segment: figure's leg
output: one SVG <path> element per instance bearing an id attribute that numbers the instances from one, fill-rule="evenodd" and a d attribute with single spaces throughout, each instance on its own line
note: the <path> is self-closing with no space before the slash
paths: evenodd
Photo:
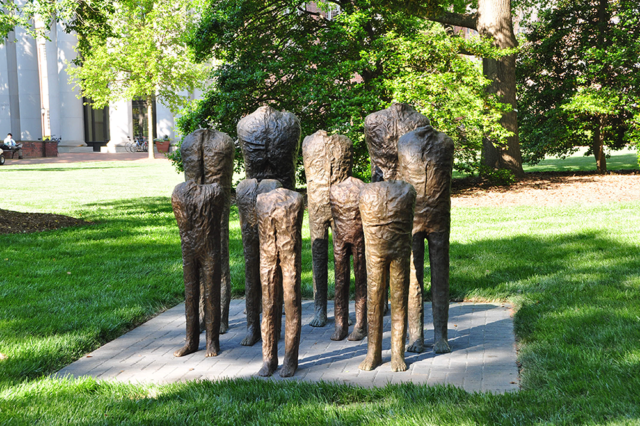
<path id="1" fill-rule="evenodd" d="M 349 327 L 348 322 L 349 307 L 350 269 L 350 260 L 349 255 L 350 251 L 347 243 L 340 241 L 334 236 L 335 281 L 334 315 L 335 321 L 335 331 L 331 338 L 333 340 L 342 340 L 347 336 Z"/>
<path id="2" fill-rule="evenodd" d="M 410 262 L 410 280 L 408 294 L 408 321 L 409 343 L 406 351 L 420 353 L 424 351 L 424 302 L 423 298 L 424 286 L 424 233 L 415 233 L 412 238 L 412 250 Z"/>
<path id="3" fill-rule="evenodd" d="M 367 334 L 367 276 L 364 245 L 364 238 L 362 238 L 357 243 L 352 245 L 351 249 L 353 256 L 355 283 L 355 307 L 356 323 L 353 331 L 348 339 L 352 341 L 358 341 L 363 339 Z"/>
<path id="4" fill-rule="evenodd" d="M 289 377 L 293 376 L 298 367 L 299 349 L 301 330 L 301 251 L 295 247 L 284 247 L 280 249 L 281 260 L 282 282 L 284 292 L 285 314 L 285 355 L 282 368 L 280 372 L 280 377 Z"/>
<path id="5" fill-rule="evenodd" d="M 179 357 L 198 351 L 200 330 L 199 323 L 200 282 L 200 269 L 197 261 L 189 257 L 189 255 L 183 252 L 183 256 L 187 257 L 183 260 L 183 272 L 185 287 L 185 306 L 186 328 L 186 343 L 184 347 L 174 352 L 174 356 Z"/>
<path id="6" fill-rule="evenodd" d="M 431 274 L 432 305 L 434 325 L 434 351 L 437 353 L 447 353 L 451 351 L 448 341 L 449 292 L 449 266 L 450 268 L 449 248 L 450 244 L 448 231 L 429 233 L 427 237 L 428 242 Z"/>
<path id="7" fill-rule="evenodd" d="M 386 281 L 388 270 L 388 264 L 385 260 L 371 256 L 367 256 L 366 260 L 367 276 L 367 306 L 368 334 L 367 355 L 365 359 L 358 367 L 362 370 L 369 371 L 374 369 L 381 364 L 382 360 L 383 310 L 383 292 L 386 291 Z"/>
<path id="8" fill-rule="evenodd" d="M 221 214 L 220 231 L 220 239 L 221 279 L 220 283 L 221 297 L 220 296 L 221 310 L 220 334 L 227 333 L 229 326 L 229 309 L 231 297 L 231 284 L 230 275 L 229 252 L 229 222 L 230 210 L 229 191 L 225 195 L 225 205 Z"/>
<path id="9" fill-rule="evenodd" d="M 328 227 L 326 223 L 318 223 L 317 219 L 310 216 L 310 226 L 312 245 L 312 263 L 313 279 L 315 316 L 309 324 L 314 327 L 322 327 L 326 325 L 327 321 L 328 269 Z"/>
<path id="10" fill-rule="evenodd" d="M 275 229 L 272 225 L 270 232 L 264 234 L 268 235 L 271 241 L 261 241 L 260 260 L 260 279 L 262 286 L 262 305 L 263 313 L 261 331 L 262 337 L 263 365 L 258 374 L 261 376 L 271 376 L 277 368 L 278 363 L 277 346 L 278 338 L 276 329 L 277 325 L 277 310 L 276 305 L 280 304 L 280 298 L 279 294 L 280 288 L 278 284 L 278 254 L 275 249 Z"/>
<path id="11" fill-rule="evenodd" d="M 275 305 L 275 321 L 276 339 L 280 340 L 281 336 L 282 326 L 282 321 L 284 301 L 283 283 L 282 268 L 279 267 L 276 272 L 276 279 L 277 295 L 278 299 Z"/>
<path id="12" fill-rule="evenodd" d="M 247 325 L 247 336 L 242 340 L 241 345 L 248 346 L 252 346 L 260 340 L 260 311 L 261 297 L 260 274 L 260 253 L 257 226 L 252 226 L 248 225 L 243 226 L 242 233 L 245 264 L 245 294 Z"/>
<path id="13" fill-rule="evenodd" d="M 219 336 L 221 311 L 220 306 L 220 295 L 221 263 L 218 249 L 216 252 L 212 257 L 208 259 L 203 269 L 204 273 L 203 280 L 204 286 L 205 319 L 206 341 L 206 357 L 217 356 L 220 351 Z"/>
<path id="14" fill-rule="evenodd" d="M 407 367 L 404 359 L 405 351 L 407 313 L 410 261 L 409 256 L 395 259 L 391 262 L 390 269 L 390 286 L 391 314 L 391 370 L 397 372 L 406 371 Z"/>

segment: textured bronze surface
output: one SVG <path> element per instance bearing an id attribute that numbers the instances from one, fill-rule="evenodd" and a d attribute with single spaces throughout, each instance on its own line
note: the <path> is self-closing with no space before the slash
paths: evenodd
<path id="1" fill-rule="evenodd" d="M 260 322 L 261 293 L 260 278 L 260 252 L 258 222 L 256 210 L 257 196 L 283 186 L 279 181 L 272 179 L 266 179 L 258 183 L 257 179 L 245 179 L 239 183 L 236 189 L 236 204 L 238 208 L 242 236 L 245 264 L 245 295 L 247 322 L 247 334 L 240 344 L 247 346 L 252 346 L 261 339 Z"/>
<path id="2" fill-rule="evenodd" d="M 259 108 L 251 114 L 241 119 L 237 125 L 238 140 L 243 154 L 247 178 L 254 178 L 260 181 L 264 179 L 278 179 L 284 187 L 293 190 L 295 186 L 295 172 L 300 143 L 301 128 L 299 120 L 294 114 L 287 112 L 279 112 L 268 106 Z"/>
<path id="3" fill-rule="evenodd" d="M 330 187 L 343 181 L 351 174 L 352 164 L 352 141 L 344 135 L 327 135 L 326 131 L 320 130 L 305 138 L 302 145 L 302 149 L 307 185 L 307 192 L 312 254 L 312 262 L 315 314 L 310 326 L 321 327 L 327 323 L 328 261 L 328 230 L 333 224 L 330 203 Z"/>
<path id="4" fill-rule="evenodd" d="M 192 180 L 198 184 L 204 184 L 219 183 L 225 192 L 225 202 L 221 216 L 221 255 L 222 261 L 221 280 L 221 312 L 220 333 L 225 333 L 228 329 L 229 307 L 231 292 L 229 257 L 229 232 L 230 194 L 232 182 L 235 147 L 232 139 L 225 133 L 212 129 L 200 129 L 186 136 L 181 146 L 181 154 L 183 161 L 185 173 L 185 180 Z M 200 306 L 201 324 L 203 323 L 204 301 L 201 296 Z"/>
<path id="5" fill-rule="evenodd" d="M 301 327 L 301 264 L 302 224 L 304 213 L 303 197 L 299 193 L 283 188 L 279 188 L 257 196 L 256 209 L 259 227 L 260 259 L 260 276 L 262 287 L 262 297 L 263 317 L 262 321 L 263 365 L 258 374 L 262 376 L 271 376 L 276 370 L 278 363 L 277 345 L 279 336 L 278 321 L 281 320 L 282 300 L 284 298 L 285 312 L 285 354 L 280 376 L 291 377 L 297 369 Z"/>
<path id="6" fill-rule="evenodd" d="M 430 124 L 429 120 L 408 104 L 395 103 L 388 108 L 368 115 L 365 119 L 365 136 L 371 163 L 371 182 L 401 179 L 398 170 L 397 142 L 402 135 L 419 127 L 425 126 Z"/>
<path id="7" fill-rule="evenodd" d="M 408 294 L 410 268 L 411 238 L 416 192 L 412 185 L 403 181 L 386 181 L 365 185 L 360 194 L 359 205 L 365 238 L 366 250 L 368 338 L 368 349 L 366 358 L 358 367 L 363 370 L 374 370 L 382 361 L 383 294 L 387 291 L 387 276 L 389 280 L 391 310 L 391 371 L 405 371 L 407 367 L 404 358 L 406 334 Z"/>
<path id="8" fill-rule="evenodd" d="M 409 337 L 408 351 L 421 353 L 424 349 L 424 307 L 423 303 L 424 279 L 424 239 L 428 242 L 434 327 L 434 352 L 439 353 L 450 352 L 447 333 L 449 302 L 449 242 L 451 215 L 451 202 L 450 198 L 454 147 L 453 141 L 444 133 L 436 131 L 429 125 L 403 135 L 398 142 L 399 167 L 403 180 L 412 184 L 417 193 L 413 227 L 410 288 L 409 293 L 409 317 L 408 321 Z"/>
<path id="9" fill-rule="evenodd" d="M 388 108 L 368 115 L 365 119 L 365 136 L 371 163 L 371 182 L 402 179 L 398 169 L 397 141 L 402 135 L 419 127 L 430 125 L 428 118 L 416 111 L 412 106 L 402 103 L 394 103 Z M 384 313 L 388 311 L 387 293 L 384 293 Z"/>
<path id="10" fill-rule="evenodd" d="M 221 269 L 221 217 L 226 201 L 225 191 L 220 184 L 197 185 L 192 179 L 176 186 L 172 195 L 172 205 L 179 229 L 183 259 L 183 270 L 185 289 L 186 340 L 185 346 L 173 353 L 177 357 L 198 351 L 200 330 L 199 321 L 199 304 L 201 289 L 203 289 L 204 309 L 204 321 L 206 333 L 206 357 L 218 355 L 219 349 L 219 337 L 221 312 L 220 299 Z"/>
<path id="11" fill-rule="evenodd" d="M 364 235 L 359 207 L 359 199 L 364 183 L 358 179 L 350 177 L 340 183 L 332 186 L 330 192 L 330 200 L 332 215 L 334 220 L 333 233 L 335 268 L 335 314 L 335 332 L 331 340 L 343 340 L 348 335 L 348 315 L 350 280 L 350 255 L 353 256 L 355 283 L 355 304 L 356 322 L 353 332 L 349 336 L 349 340 L 362 340 L 367 334 L 367 324 L 366 320 L 367 312 L 366 304 L 367 292 L 367 282 Z"/>

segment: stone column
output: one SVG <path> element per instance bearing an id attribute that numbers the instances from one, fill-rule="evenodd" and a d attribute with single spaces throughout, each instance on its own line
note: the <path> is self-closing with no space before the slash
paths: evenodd
<path id="1" fill-rule="evenodd" d="M 156 122 L 157 138 L 163 139 L 165 135 L 169 137 L 173 142 L 174 136 L 173 128 L 174 126 L 174 116 L 170 109 L 158 101 L 156 101 Z"/>
<path id="2" fill-rule="evenodd" d="M 132 107 L 130 101 L 120 101 L 109 105 L 109 118 L 110 140 L 106 147 L 100 148 L 104 152 L 114 153 L 119 152 L 126 152 L 125 145 L 134 139 L 128 139 L 132 134 Z"/>
<path id="3" fill-rule="evenodd" d="M 11 97 L 10 92 L 16 88 L 12 87 L 9 83 L 9 74 L 7 45 L 7 41 L 5 39 L 3 44 L 0 44 L 0 137 L 4 138 L 8 132 L 13 132 L 17 130 L 12 130 L 11 121 L 12 116 L 11 112 Z"/>
<path id="4" fill-rule="evenodd" d="M 77 43 L 76 35 L 65 32 L 61 24 L 57 24 L 58 67 L 59 96 L 60 102 L 60 120 L 62 128 L 61 134 L 56 136 L 62 136 L 62 140 L 59 146 L 59 152 L 70 151 L 74 147 L 86 147 L 84 136 L 84 113 L 83 109 L 82 98 L 78 98 L 80 93 L 78 88 L 73 88 L 72 80 L 66 71 L 68 66 L 65 62 L 74 60 L 76 56 L 74 48 Z"/>
<path id="5" fill-rule="evenodd" d="M 16 140 L 21 134 L 18 81 L 17 68 L 16 51 L 15 34 L 11 32 L 3 46 L 6 50 L 7 75 L 10 116 L 10 130 Z"/>
<path id="6" fill-rule="evenodd" d="M 16 41 L 17 84 L 19 96 L 19 109 L 20 133 L 14 132 L 14 140 L 36 140 L 42 137 L 41 114 L 41 102 L 39 84 L 39 75 L 36 40 L 27 33 L 25 29 L 16 26 L 15 35 Z"/>
<path id="7" fill-rule="evenodd" d="M 61 112 L 58 69 L 59 70 L 58 58 L 57 35 L 57 24 L 52 24 L 49 34 L 50 41 L 45 42 L 46 63 L 49 97 L 49 109 L 48 113 L 51 133 L 50 135 L 58 137 L 62 134 Z"/>

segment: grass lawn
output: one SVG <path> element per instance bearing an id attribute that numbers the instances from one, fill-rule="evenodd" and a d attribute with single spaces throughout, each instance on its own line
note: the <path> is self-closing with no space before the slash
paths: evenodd
<path id="1" fill-rule="evenodd" d="M 158 386 L 97 383 L 92 379 L 54 380 L 46 376 L 163 310 L 180 302 L 183 296 L 179 239 L 169 200 L 171 189 L 182 179 L 164 162 L 150 163 L 97 163 L 0 167 L 0 180 L 13 183 L 3 190 L 1 209 L 65 214 L 94 221 L 94 225 L 33 234 L 0 235 L 0 263 L 4 266 L 0 281 L 0 352 L 7 357 L 0 361 L 0 424 L 129 424 L 472 424 L 640 424 L 640 203 L 616 203 L 585 207 L 557 207 L 459 208 L 454 210 L 451 244 L 451 294 L 454 299 L 508 300 L 516 306 L 515 323 L 519 345 L 523 390 L 509 395 L 470 394 L 452 387 L 402 385 L 370 390 L 332 384 L 272 383 L 259 380 L 192 383 Z M 242 295 L 244 274 L 240 231 L 235 208 L 232 212 L 230 251 L 234 294 Z M 311 297 L 311 261 L 308 229 L 304 230 L 303 295 Z"/>
<path id="2" fill-rule="evenodd" d="M 584 154 L 588 149 L 582 147 L 579 151 L 570 156 L 565 159 L 559 158 L 547 158 L 536 165 L 524 165 L 525 172 L 539 172 L 562 171 L 568 172 L 573 171 L 577 171 L 596 170 L 596 163 L 593 155 L 585 157 Z M 625 148 L 625 149 L 610 152 L 611 156 L 607 160 L 607 170 L 613 171 L 622 170 L 639 170 L 637 149 L 633 148 Z"/>

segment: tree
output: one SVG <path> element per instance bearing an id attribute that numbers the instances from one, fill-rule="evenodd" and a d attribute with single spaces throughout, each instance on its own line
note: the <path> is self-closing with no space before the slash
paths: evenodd
<path id="1" fill-rule="evenodd" d="M 506 145 L 487 136 L 483 143 L 483 162 L 486 167 L 501 169 L 505 168 L 512 171 L 516 176 L 523 176 L 523 172 L 518 127 L 516 93 L 516 53 L 497 57 L 483 57 L 483 73 L 492 83 L 487 90 L 498 95 L 503 102 L 511 105 L 511 110 L 503 113 L 501 123 L 507 131 L 511 132 L 511 136 L 507 138 Z M 468 2 L 457 0 L 448 3 L 434 11 L 427 9 L 420 9 L 419 4 L 408 3 L 415 8 L 415 13 L 419 13 L 434 21 L 449 25 L 469 28 L 477 31 L 481 37 L 491 40 L 495 47 L 508 51 L 515 49 L 518 45 L 513 28 L 511 0 L 478 0 L 474 2 Z M 477 11 L 469 13 L 462 13 L 446 11 L 449 6 L 458 11 L 465 11 L 470 8 L 477 6 Z"/>
<path id="2" fill-rule="evenodd" d="M 614 149 L 623 147 L 627 143 L 638 143 L 640 139 L 640 66 L 638 60 L 640 56 L 640 4 L 633 0 L 582 0 L 578 1 L 558 0 L 553 6 L 541 8 L 538 13 L 538 19 L 531 24 L 518 66 L 518 88 L 521 101 L 521 121 L 524 148 L 528 160 L 535 163 L 548 154 L 565 155 L 574 151 L 576 146 L 590 146 L 588 153 L 595 156 L 598 173 L 606 173 L 605 146 Z"/>
<path id="3" fill-rule="evenodd" d="M 220 58 L 221 64 L 213 73 L 213 84 L 193 111 L 180 119 L 178 124 L 184 134 L 209 124 L 234 136 L 237 120 L 264 104 L 294 112 L 301 120 L 304 135 L 308 135 L 319 129 L 345 134 L 354 141 L 356 162 L 355 175 L 367 180 L 370 172 L 363 130 L 364 117 L 370 113 L 385 108 L 393 101 L 411 102 L 430 118 L 435 126 L 451 134 L 457 145 L 458 167 L 477 168 L 475 153 L 479 149 L 483 132 L 504 140 L 505 133 L 498 122 L 504 107 L 484 91 L 487 81 L 473 61 L 458 55 L 461 49 L 496 57 L 487 43 L 448 37 L 441 26 L 387 8 L 385 2 L 374 0 L 348 0 L 337 2 L 342 12 L 332 20 L 326 19 L 323 14 L 307 11 L 304 2 L 297 0 L 244 1 L 214 0 L 209 5 L 190 41 L 199 59 Z M 299 178 L 304 181 L 301 168 Z"/>
<path id="4" fill-rule="evenodd" d="M 82 15 L 87 19 L 80 22 L 76 20 L 72 28 L 78 30 L 81 37 L 79 45 L 81 56 L 77 67 L 70 67 L 69 72 L 81 90 L 83 96 L 90 98 L 95 107 L 100 108 L 116 101 L 140 98 L 146 101 L 148 111 L 149 157 L 153 158 L 153 139 L 152 102 L 154 98 L 167 105 L 175 112 L 186 105 L 188 98 L 179 93 L 183 91 L 191 92 L 204 84 L 210 68 L 207 64 L 195 64 L 193 57 L 185 42 L 184 35 L 189 32 L 189 26 L 198 7 L 194 2 L 187 0 L 168 2 L 157 0 L 120 0 L 112 3 L 106 2 L 99 5 L 111 8 L 102 13 L 97 13 L 98 8 L 91 8 L 91 14 Z M 98 23 L 94 27 L 87 23 Z"/>

